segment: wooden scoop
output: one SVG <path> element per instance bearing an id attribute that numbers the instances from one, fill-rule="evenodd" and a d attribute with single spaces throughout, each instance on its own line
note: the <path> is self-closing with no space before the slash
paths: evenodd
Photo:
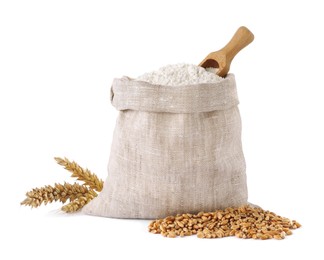
<path id="1" fill-rule="evenodd" d="M 200 66 L 206 68 L 210 67 L 217 68 L 216 74 L 221 77 L 225 77 L 229 71 L 231 63 L 236 54 L 245 47 L 253 41 L 254 35 L 246 27 L 242 26 L 236 32 L 232 38 L 225 47 L 218 51 L 210 53 L 199 65 Z"/>

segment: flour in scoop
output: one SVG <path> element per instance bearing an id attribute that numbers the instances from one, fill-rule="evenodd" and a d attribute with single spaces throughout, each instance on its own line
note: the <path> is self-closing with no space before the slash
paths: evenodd
<path id="1" fill-rule="evenodd" d="M 152 72 L 146 73 L 138 77 L 137 80 L 149 82 L 149 83 L 158 85 L 175 86 L 180 86 L 196 84 L 205 83 L 216 83 L 222 80 L 223 78 L 216 75 L 215 72 L 215 68 L 209 68 L 205 69 L 199 66 L 191 64 L 175 64 L 171 65 L 168 65 L 157 70 Z"/>

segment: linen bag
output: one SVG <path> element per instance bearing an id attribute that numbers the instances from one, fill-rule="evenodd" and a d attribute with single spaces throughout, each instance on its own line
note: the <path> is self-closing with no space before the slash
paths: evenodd
<path id="1" fill-rule="evenodd" d="M 83 209 L 85 213 L 99 216 L 121 218 L 141 218 L 148 219 L 161 218 L 179 213 L 196 213 L 202 211 L 212 211 L 232 206 L 239 206 L 247 203 L 246 167 L 241 142 L 241 122 L 234 74 L 230 74 L 219 82 L 188 85 L 184 86 L 171 86 L 155 85 L 125 77 L 114 80 L 111 89 L 111 101 L 113 106 L 120 111 L 115 127 L 108 168 L 108 175 L 102 192 Z"/>

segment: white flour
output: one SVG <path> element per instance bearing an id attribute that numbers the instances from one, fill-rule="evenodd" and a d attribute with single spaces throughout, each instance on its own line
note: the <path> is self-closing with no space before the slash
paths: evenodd
<path id="1" fill-rule="evenodd" d="M 143 74 L 136 79 L 138 80 L 145 81 L 152 84 L 172 86 L 181 86 L 190 84 L 207 83 L 214 83 L 218 82 L 224 78 L 215 75 L 215 68 L 209 68 L 205 69 L 199 66 L 191 64 L 176 64 L 172 65 L 168 65 L 163 67 L 158 70 Z"/>

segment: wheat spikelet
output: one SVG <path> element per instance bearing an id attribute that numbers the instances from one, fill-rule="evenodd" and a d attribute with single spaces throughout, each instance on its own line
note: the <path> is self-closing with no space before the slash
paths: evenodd
<path id="1" fill-rule="evenodd" d="M 63 203 L 67 201 L 72 201 L 82 196 L 85 194 L 89 193 L 89 189 L 86 186 L 75 183 L 73 184 L 66 183 L 62 184 L 55 183 L 54 186 L 47 185 L 43 187 L 39 188 L 35 188 L 30 191 L 26 193 L 26 199 L 20 203 L 21 205 L 30 206 L 33 208 L 39 207 L 42 203 L 46 204 L 51 203 L 55 201 L 59 201 Z"/>
<path id="2" fill-rule="evenodd" d="M 99 192 L 103 189 L 103 181 L 96 176 L 95 174 L 91 173 L 88 169 L 84 169 L 77 164 L 77 163 L 73 161 L 71 162 L 66 158 L 63 159 L 59 157 L 55 157 L 55 159 L 59 165 L 63 166 L 68 171 L 72 172 L 71 176 L 77 178 L 77 180 L 82 181 L 91 188 Z"/>
<path id="3" fill-rule="evenodd" d="M 73 201 L 66 205 L 65 205 L 61 208 L 62 210 L 63 211 L 67 213 L 72 213 L 78 211 L 84 206 L 97 196 L 97 194 L 95 191 L 91 190 L 88 190 L 90 191 L 81 196 L 77 198 Z"/>

